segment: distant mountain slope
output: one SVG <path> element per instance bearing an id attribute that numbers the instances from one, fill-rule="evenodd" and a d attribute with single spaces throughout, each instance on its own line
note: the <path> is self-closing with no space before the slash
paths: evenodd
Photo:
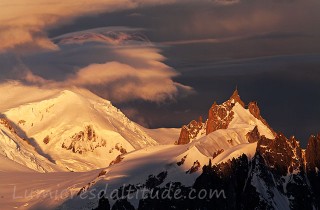
<path id="1" fill-rule="evenodd" d="M 24 93 L 20 85 L 9 85 L 11 90 L 6 92 L 1 89 L 7 90 L 9 88 L 3 85 L 0 90 L 6 99 L 5 105 L 1 105 L 2 118 L 7 119 L 10 123 L 17 131 L 17 135 L 23 138 L 33 146 L 39 154 L 45 157 L 51 162 L 59 166 L 60 170 L 83 171 L 99 168 L 106 167 L 119 155 L 138 149 L 158 144 L 136 124 L 128 119 L 120 110 L 113 106 L 110 102 L 99 97 L 86 90 L 74 88 L 67 90 L 53 90 L 49 91 L 45 89 L 33 87 L 31 96 L 29 95 L 30 87 L 28 87 Z M 22 95 L 27 95 L 27 99 L 23 100 L 19 103 L 8 96 L 12 94 L 16 96 L 15 91 Z"/>

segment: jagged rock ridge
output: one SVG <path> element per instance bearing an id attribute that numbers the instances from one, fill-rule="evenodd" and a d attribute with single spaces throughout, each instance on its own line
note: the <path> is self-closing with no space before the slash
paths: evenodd
<path id="1" fill-rule="evenodd" d="M 320 160 L 318 157 L 319 151 L 313 148 L 317 148 L 320 141 L 320 134 L 310 137 L 305 158 L 302 154 L 302 150 L 298 141 L 293 137 L 288 139 L 281 133 L 277 133 L 276 139 L 268 139 L 263 136 L 259 136 L 257 140 L 258 144 L 255 155 L 251 160 L 244 154 L 237 158 L 230 159 L 226 162 L 213 165 L 210 160 L 208 164 L 203 166 L 202 173 L 190 187 L 177 182 L 165 184 L 164 180 L 155 179 L 149 187 L 154 192 L 160 193 L 166 191 L 172 195 L 178 190 L 182 195 L 180 199 L 162 199 L 150 194 L 139 201 L 138 210 L 151 209 L 187 209 L 244 209 L 307 209 L 305 210 L 319 209 L 319 191 L 320 175 L 317 168 Z M 205 190 L 223 190 L 223 194 L 217 197 L 210 198 L 208 195 L 204 198 L 189 198 L 188 195 L 193 190 L 195 194 Z M 116 201 L 114 205 L 131 203 L 128 199 L 127 195 Z M 190 173 L 199 168 L 199 164 L 195 162 L 193 167 L 185 173 Z M 137 190 L 141 189 L 141 185 L 129 185 L 124 186 L 127 187 L 132 186 Z M 151 182 L 150 178 L 156 176 L 150 176 L 146 183 Z M 103 201 L 100 199 L 99 204 Z"/>
<path id="2" fill-rule="evenodd" d="M 241 107 L 245 108 L 246 106 L 244 102 L 240 98 L 238 90 L 236 89 L 228 100 L 220 105 L 215 102 L 211 107 L 208 112 L 208 116 L 207 120 L 203 123 L 202 121 L 202 117 L 197 121 L 193 120 L 187 125 L 182 126 L 179 139 L 177 143 L 181 145 L 182 144 L 186 144 L 204 135 L 207 135 L 215 131 L 222 129 L 227 129 L 229 125 L 234 118 L 234 113 L 233 109 L 236 103 L 240 104 Z M 252 116 L 253 116 L 267 126 L 271 132 L 275 135 L 276 134 L 263 117 L 261 116 L 259 106 L 258 108 L 257 102 L 250 102 L 247 107 Z M 250 138 L 249 142 L 253 140 Z M 258 130 L 255 130 L 256 133 Z M 197 135 L 200 133 L 201 135 Z"/>

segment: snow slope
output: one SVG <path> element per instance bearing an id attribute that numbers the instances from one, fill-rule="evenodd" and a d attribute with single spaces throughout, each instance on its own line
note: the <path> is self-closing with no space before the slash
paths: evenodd
<path id="1" fill-rule="evenodd" d="M 190 186 L 202 172 L 202 166 L 207 165 L 212 158 L 204 155 L 198 150 L 196 146 L 190 145 L 160 145 L 146 148 L 124 155 L 121 162 L 105 169 L 100 173 L 101 175 L 90 181 L 89 184 L 85 185 L 82 192 L 82 197 L 88 197 L 92 191 L 98 192 L 106 189 L 106 195 L 110 196 L 114 190 L 118 189 L 123 186 L 130 185 L 138 186 L 146 183 L 150 175 L 156 176 L 163 172 L 168 173 L 163 183 L 159 186 L 164 186 L 168 183 L 173 182 L 179 182 L 186 186 Z M 239 145 L 224 152 L 211 161 L 215 164 L 228 161 L 229 159 L 236 158 L 245 153 L 250 159 L 254 156 L 257 143 L 248 143 Z M 71 210 L 75 210 L 80 208 L 85 209 L 92 209 L 97 207 L 98 199 L 90 200 L 76 197 L 64 203 L 65 207 Z M 130 201 L 137 209 L 139 201 L 139 197 L 134 196 Z M 191 169 L 196 166 L 195 162 L 199 162 L 199 168 L 192 173 L 188 172 Z M 111 205 L 113 205 L 114 201 L 109 199 Z"/>
<path id="2" fill-rule="evenodd" d="M 86 90 L 74 88 L 70 88 L 70 90 L 54 90 L 48 91 L 42 88 L 28 87 L 24 90 L 19 84 L 13 84 L 9 83 L 7 86 L 1 85 L 0 91 L 5 99 L 1 101 L 0 110 L 4 118 L 8 119 L 18 131 L 18 135 L 25 139 L 47 157 L 49 161 L 59 166 L 59 170 L 81 171 L 85 171 L 98 168 L 107 167 L 118 155 L 148 146 L 157 145 L 158 143 L 142 130 L 138 125 L 131 121 L 118 109 L 112 105 L 110 101 L 105 100 L 97 96 Z M 27 95 L 26 99 L 15 101 L 10 95 L 19 98 L 18 95 Z"/>
<path id="3" fill-rule="evenodd" d="M 98 172 L 96 170 L 88 172 L 64 172 L 44 173 L 32 172 L 22 169 L 15 168 L 14 171 L 7 168 L 5 172 L 0 171 L 0 206 L 1 210 L 24 209 L 35 209 L 39 210 L 46 209 L 54 209 L 61 204 L 67 199 L 69 199 L 73 196 L 75 196 L 82 186 L 84 185 L 90 180 L 94 179 Z M 0 158 L 0 164 L 6 163 L 8 161 Z"/>
<path id="4" fill-rule="evenodd" d="M 0 155 L 0 173 L 3 172 L 34 172 L 34 171 L 27 167 L 23 165 L 19 164 L 16 162 L 2 155 Z"/>
<path id="5" fill-rule="evenodd" d="M 163 145 L 174 144 L 177 140 L 179 137 L 181 128 L 166 128 L 150 129 L 144 128 L 142 127 L 143 130 L 150 136 L 160 144 Z"/>
<path id="6" fill-rule="evenodd" d="M 257 145 L 257 142 L 253 142 L 255 143 L 248 143 L 240 144 L 229 149 L 225 151 L 212 160 L 212 164 L 218 164 L 223 162 L 227 162 L 228 160 L 232 160 L 233 158 L 237 158 L 244 154 L 251 160 L 255 154 Z"/>
<path id="7" fill-rule="evenodd" d="M 0 119 L 0 155 L 13 161 L 17 163 L 17 164 L 21 164 L 31 169 L 42 172 L 48 172 L 57 170 L 57 167 L 52 163 L 45 157 L 39 154 L 34 147 L 25 140 L 19 137 L 14 129 L 10 126 L 10 122 L 4 119 Z"/>
<path id="8" fill-rule="evenodd" d="M 84 186 L 83 197 L 87 197 L 91 193 L 93 188 L 97 192 L 106 189 L 106 194 L 111 195 L 112 191 L 119 188 L 124 185 L 130 184 L 135 185 L 143 184 L 148 179 L 149 175 L 157 175 L 162 172 L 167 172 L 168 174 L 165 179 L 165 183 L 178 181 L 186 184 L 194 182 L 201 172 L 201 169 L 193 173 L 189 174 L 185 173 L 192 167 L 195 160 L 201 161 L 201 164 L 208 164 L 209 158 L 203 155 L 194 147 L 191 148 L 187 145 L 159 145 L 138 150 L 124 155 L 121 162 L 105 169 L 100 173 L 101 175 Z M 71 199 L 64 204 L 68 209 L 79 209 L 80 207 L 83 209 L 91 209 L 97 206 L 98 199 L 93 200 L 83 199 L 76 197 Z M 177 163 L 185 156 L 187 156 L 183 164 L 179 166 Z M 138 203 L 137 198 L 129 201 L 137 207 Z"/>

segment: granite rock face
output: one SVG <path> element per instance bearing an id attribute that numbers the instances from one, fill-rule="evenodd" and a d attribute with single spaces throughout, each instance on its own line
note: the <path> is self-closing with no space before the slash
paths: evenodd
<path id="1" fill-rule="evenodd" d="M 304 167 L 304 161 L 302 155 L 302 150 L 298 141 L 293 137 L 288 139 L 281 133 L 279 133 L 274 140 L 268 139 L 266 137 L 262 136 L 258 142 L 257 148 L 257 152 L 263 157 L 267 165 L 281 175 L 285 176 L 286 174 L 290 173 L 302 171 Z"/>
<path id="2" fill-rule="evenodd" d="M 275 136 L 276 133 L 269 125 L 265 119 L 261 116 L 260 109 L 258 106 L 257 102 L 250 102 L 248 105 L 248 109 L 251 114 L 256 118 L 258 119 L 272 131 Z"/>
<path id="3" fill-rule="evenodd" d="M 205 126 L 203 122 L 202 121 L 202 117 L 200 116 L 198 120 L 199 121 L 193 120 L 187 125 L 184 125 L 181 129 L 180 135 L 178 140 L 178 144 L 180 145 L 184 144 L 188 144 L 191 140 L 195 139 L 201 132 L 201 131 Z"/>
<path id="4" fill-rule="evenodd" d="M 180 136 L 177 144 L 186 144 L 195 139 L 199 135 L 207 135 L 219 129 L 226 129 L 234 117 L 234 113 L 232 109 L 237 102 L 244 107 L 245 105 L 241 99 L 236 89 L 230 98 L 230 99 L 223 103 L 224 104 L 219 105 L 215 102 L 211 107 L 208 112 L 208 118 L 204 123 L 202 117 L 199 118 L 199 120 L 193 120 L 187 125 L 182 126 Z"/>
<path id="5" fill-rule="evenodd" d="M 257 141 L 261 138 L 260 134 L 258 130 L 258 128 L 256 125 L 255 128 L 251 131 L 246 134 L 246 138 L 247 138 L 249 143 L 252 143 Z"/>
<path id="6" fill-rule="evenodd" d="M 313 135 L 310 136 L 307 147 L 306 152 L 306 168 L 308 172 L 314 172 L 319 171 L 320 167 L 320 134 L 319 132 L 317 136 Z"/>

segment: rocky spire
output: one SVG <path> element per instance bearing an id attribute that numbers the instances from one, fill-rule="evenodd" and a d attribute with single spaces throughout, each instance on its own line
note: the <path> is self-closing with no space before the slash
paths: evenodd
<path id="1" fill-rule="evenodd" d="M 248 105 L 248 109 L 251 114 L 256 118 L 259 120 L 270 129 L 274 136 L 276 136 L 277 135 L 275 131 L 271 128 L 265 119 L 261 116 L 260 109 L 258 106 L 257 102 L 250 102 Z"/>
<path id="2" fill-rule="evenodd" d="M 317 167 L 319 171 L 320 168 L 320 134 L 319 132 L 317 136 L 311 135 L 309 139 L 306 151 L 306 167 L 308 172 L 310 171 L 315 172 Z"/>
<path id="3" fill-rule="evenodd" d="M 236 88 L 229 100 L 232 100 L 230 101 L 234 100 L 234 102 L 238 102 L 240 104 L 244 107 L 245 105 L 243 101 L 241 100 L 237 87 Z"/>

